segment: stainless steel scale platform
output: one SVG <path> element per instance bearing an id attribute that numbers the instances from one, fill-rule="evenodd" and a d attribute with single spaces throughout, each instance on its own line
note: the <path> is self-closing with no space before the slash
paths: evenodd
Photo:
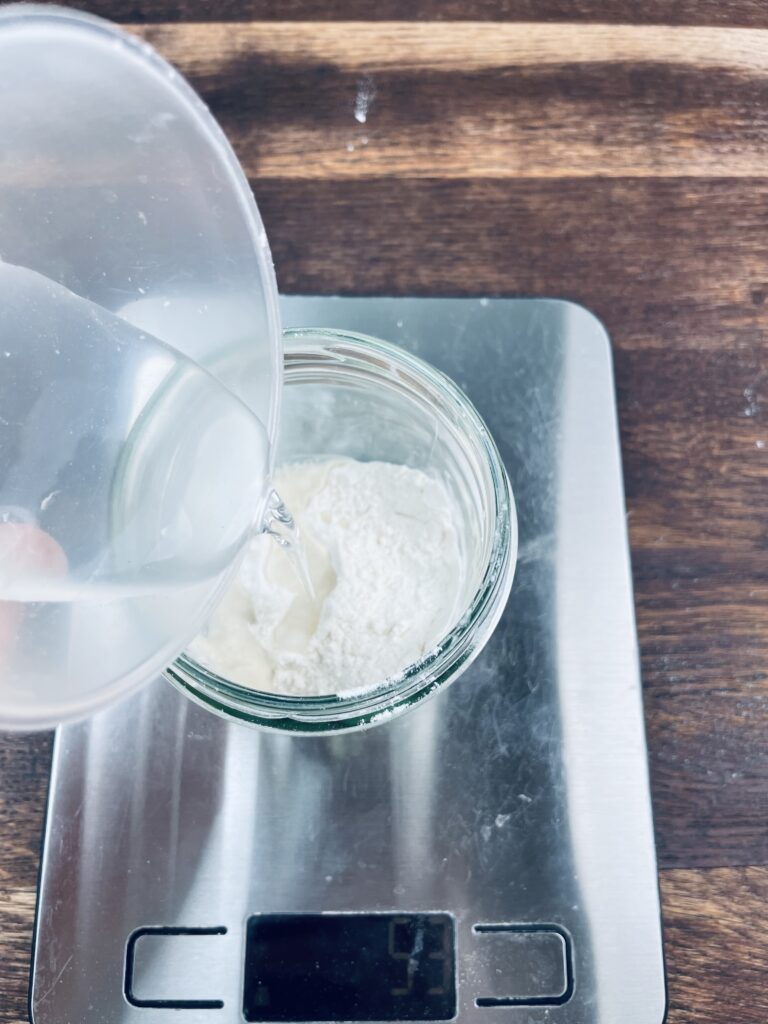
<path id="1" fill-rule="evenodd" d="M 457 1020 L 471 1024 L 660 1024 L 665 1014 L 665 993 L 659 905 L 610 346 L 600 323 L 578 306 L 558 301 L 288 298 L 283 300 L 286 324 L 346 327 L 399 342 L 445 370 L 467 391 L 494 433 L 511 476 L 520 520 L 519 566 L 507 612 L 484 653 L 459 681 L 408 716 L 366 732 L 325 738 L 272 735 L 226 723 L 183 698 L 163 680 L 91 721 L 58 730 L 39 897 L 31 1002 L 34 1024 L 232 1024 L 246 1020 Z"/>

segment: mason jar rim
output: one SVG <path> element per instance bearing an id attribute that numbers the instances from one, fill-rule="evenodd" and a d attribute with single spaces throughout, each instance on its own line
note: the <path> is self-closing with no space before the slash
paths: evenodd
<path id="1" fill-rule="evenodd" d="M 344 375 L 360 372 L 381 384 L 418 389 L 424 399 L 436 398 L 435 413 L 443 402 L 457 413 L 464 433 L 484 457 L 491 483 L 493 537 L 481 580 L 459 621 L 426 653 L 400 673 L 383 680 L 381 684 L 339 694 L 303 696 L 270 693 L 243 686 L 216 674 L 183 652 L 165 672 L 168 679 L 194 701 L 223 717 L 274 731 L 307 734 L 362 729 L 376 724 L 418 704 L 459 675 L 481 650 L 499 620 L 511 587 L 517 555 L 517 523 L 514 499 L 503 462 L 488 428 L 466 395 L 446 375 L 422 359 L 389 342 L 354 332 L 329 328 L 297 328 L 284 330 L 284 386 L 302 382 L 306 375 L 335 370 Z"/>

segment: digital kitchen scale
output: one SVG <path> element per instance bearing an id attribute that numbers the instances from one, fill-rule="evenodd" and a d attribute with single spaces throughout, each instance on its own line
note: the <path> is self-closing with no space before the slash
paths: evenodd
<path id="1" fill-rule="evenodd" d="M 600 324 L 582 308 L 559 301 L 284 298 L 286 324 L 348 328 L 398 342 L 438 366 L 464 388 L 488 423 L 509 470 L 520 519 L 519 563 L 508 608 L 485 652 L 458 681 L 408 715 L 368 731 L 324 737 L 278 735 L 225 723 L 159 680 L 126 702 L 84 723 L 60 728 L 56 739 L 38 908 L 31 1000 L 34 1024 L 233 1024 L 243 1022 L 456 1020 L 473 1024 L 660 1024 L 666 1011 L 661 929 L 618 434 L 609 342 Z"/>

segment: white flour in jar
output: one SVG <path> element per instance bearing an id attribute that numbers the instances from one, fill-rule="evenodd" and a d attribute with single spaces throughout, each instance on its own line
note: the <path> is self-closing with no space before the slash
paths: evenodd
<path id="1" fill-rule="evenodd" d="M 455 622 L 463 575 L 453 501 L 445 485 L 422 471 L 401 465 L 336 458 L 320 462 L 288 464 L 277 471 L 274 486 L 296 519 L 316 594 L 310 596 L 301 584 L 288 555 L 269 536 L 259 535 L 251 541 L 237 578 L 204 631 L 189 648 L 193 657 L 221 676 L 251 688 L 269 692 L 305 696 L 347 692 L 372 687 L 397 674 L 430 650 Z"/>

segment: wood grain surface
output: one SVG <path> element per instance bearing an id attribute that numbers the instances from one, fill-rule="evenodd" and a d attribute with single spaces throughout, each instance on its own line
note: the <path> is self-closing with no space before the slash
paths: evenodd
<path id="1" fill-rule="evenodd" d="M 347 2 L 196 0 L 98 0 L 80 7 L 127 23 L 178 65 L 219 117 L 252 181 L 269 233 L 281 288 L 288 292 L 559 296 L 582 302 L 604 320 L 614 343 L 669 969 L 670 1024 L 766 1024 L 768 1013 L 768 525 L 764 509 L 768 469 L 768 4 L 761 0 L 479 0 Z M 49 736 L 0 738 L 0 1023 L 25 1022 L 28 957 L 50 745 Z"/>

